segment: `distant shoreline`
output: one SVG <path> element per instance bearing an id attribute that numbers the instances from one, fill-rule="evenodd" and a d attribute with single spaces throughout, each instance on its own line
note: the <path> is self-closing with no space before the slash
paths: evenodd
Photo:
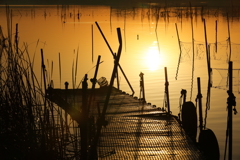
<path id="1" fill-rule="evenodd" d="M 162 7 L 166 6 L 171 7 L 187 7 L 191 5 L 191 6 L 196 7 L 208 6 L 209 7 L 233 7 L 240 6 L 240 1 L 236 0 L 229 1 L 227 0 L 201 0 L 203 1 L 197 0 L 191 0 L 193 1 L 185 0 L 135 0 L 122 0 L 118 1 L 114 0 L 51 0 L 53 1 L 45 0 L 34 0 L 36 1 L 30 0 L 20 0 L 22 1 L 16 0 L 0 0 L 0 5 L 103 5 L 115 7 L 140 7 L 145 5 L 143 4 L 147 4 L 154 5 Z"/>

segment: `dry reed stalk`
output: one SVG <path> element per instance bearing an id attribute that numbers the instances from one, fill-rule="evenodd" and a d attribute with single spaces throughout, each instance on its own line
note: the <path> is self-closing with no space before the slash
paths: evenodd
<path id="1" fill-rule="evenodd" d="M 1 140 L 0 152 L 1 158 L 6 159 L 66 159 L 71 157 L 74 158 L 79 152 L 79 147 L 73 148 L 69 155 L 67 147 L 72 144 L 74 139 L 65 136 L 71 134 L 64 134 L 64 130 L 65 128 L 65 133 L 70 132 L 68 127 L 63 126 L 63 117 L 62 110 L 58 108 L 46 98 L 46 87 L 47 83 L 45 78 L 44 89 L 42 89 L 38 79 L 37 79 L 33 69 L 34 63 L 34 58 L 31 60 L 28 50 L 28 46 L 25 42 L 23 45 L 23 50 L 21 50 L 19 46 L 18 25 L 16 25 L 16 30 L 14 42 L 12 44 L 11 13 L 10 9 L 7 5 L 6 9 L 8 28 L 8 37 L 4 37 L 0 26 L 0 61 L 1 59 L 0 68 L 0 92 L 2 96 L 0 98 L 0 142 Z M 50 84 L 53 73 L 53 61 L 51 68 L 51 74 L 47 73 L 44 63 L 43 55 L 43 51 L 41 50 L 42 55 L 43 77 L 49 74 L 49 82 Z M 78 140 L 79 133 L 72 133 Z M 33 55 L 35 58 L 35 53 Z"/>

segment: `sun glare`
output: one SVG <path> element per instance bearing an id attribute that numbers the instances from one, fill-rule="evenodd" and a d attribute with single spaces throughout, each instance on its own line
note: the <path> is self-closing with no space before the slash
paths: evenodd
<path id="1" fill-rule="evenodd" d="M 162 61 L 161 54 L 160 54 L 157 46 L 153 46 L 149 48 L 146 54 L 145 61 L 147 66 L 149 70 L 154 71 L 159 69 Z"/>

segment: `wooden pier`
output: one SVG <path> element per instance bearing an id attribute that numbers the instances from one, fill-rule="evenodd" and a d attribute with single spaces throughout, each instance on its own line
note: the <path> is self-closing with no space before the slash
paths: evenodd
<path id="1" fill-rule="evenodd" d="M 98 159 L 119 159 L 117 160 L 126 159 L 161 159 L 190 160 L 195 159 L 202 160 L 206 159 L 197 146 L 185 132 L 176 116 L 171 115 L 159 108 L 157 108 L 148 103 L 146 103 L 139 99 L 117 89 L 113 87 L 110 96 L 105 116 L 105 122 L 101 130 L 100 136 L 97 143 L 97 151 Z M 69 90 L 51 89 L 47 91 L 50 93 L 48 98 L 67 111 L 71 117 L 80 123 L 83 123 L 80 116 L 81 115 L 82 95 L 82 89 Z M 108 87 L 103 87 L 94 89 L 94 93 L 89 111 L 89 115 L 93 116 L 92 130 L 96 130 L 98 121 L 96 117 L 100 117 L 105 101 Z M 70 105 L 74 98 L 78 105 L 76 106 Z M 93 90 L 87 90 L 88 98 L 91 94 Z M 97 133 L 93 132 L 88 134 L 94 135 Z M 90 137 L 88 141 L 92 141 Z M 65 99 L 67 95 L 67 100 Z"/>

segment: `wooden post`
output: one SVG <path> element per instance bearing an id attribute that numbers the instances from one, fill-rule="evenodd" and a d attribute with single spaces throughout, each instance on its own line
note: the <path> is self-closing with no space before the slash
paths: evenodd
<path id="1" fill-rule="evenodd" d="M 215 51 L 217 54 L 217 31 L 218 27 L 217 26 L 218 24 L 217 19 L 215 23 L 216 23 L 215 31 L 216 29 L 215 38 Z"/>
<path id="2" fill-rule="evenodd" d="M 68 125 L 68 121 L 67 117 L 68 119 L 67 115 L 67 111 L 65 110 L 64 109 L 65 115 L 65 120 L 66 134 L 66 139 L 68 139 L 68 135 L 67 131 Z M 65 82 L 65 101 L 68 102 L 68 92 L 67 94 L 68 90 L 68 87 L 69 83 L 67 82 Z"/>
<path id="3" fill-rule="evenodd" d="M 228 72 L 229 76 L 229 88 L 228 93 L 229 97 L 228 98 L 228 103 L 227 101 L 228 105 L 228 139 L 229 137 L 228 142 L 229 142 L 228 145 L 228 160 L 232 160 L 232 110 L 233 112 L 232 108 L 233 104 L 232 102 L 233 102 L 232 84 L 232 61 L 230 61 L 229 64 Z"/>
<path id="4" fill-rule="evenodd" d="M 119 46 L 116 58 L 115 59 L 114 67 L 113 70 L 109 86 L 108 85 L 108 89 L 104 105 L 101 115 L 97 123 L 98 123 L 96 136 L 94 138 L 92 143 L 90 155 L 90 159 L 96 159 L 97 157 L 97 145 L 101 132 L 102 126 L 106 124 L 105 118 L 106 110 L 107 112 L 108 103 L 110 98 L 111 92 L 113 85 L 116 73 L 117 68 L 119 64 L 120 57 L 122 49 L 122 41 L 121 32 L 120 28 L 117 28 L 118 39 L 119 41 Z"/>
<path id="5" fill-rule="evenodd" d="M 142 93 L 142 100 L 143 100 L 143 102 L 146 102 L 146 99 L 145 99 L 145 88 L 144 88 L 144 79 L 143 76 L 144 74 L 142 72 L 139 75 L 140 76 L 140 96 L 141 96 L 141 93 Z M 141 98 L 141 97 L 140 97 Z"/>
<path id="6" fill-rule="evenodd" d="M 99 54 L 96 67 L 94 75 L 94 77 L 95 78 L 91 79 L 92 85 L 91 93 L 88 104 L 88 108 L 87 109 L 89 113 L 90 110 L 92 99 L 95 93 L 95 87 L 97 80 L 97 75 L 100 62 L 101 57 Z"/>
<path id="7" fill-rule="evenodd" d="M 183 96 L 183 103 L 187 102 L 186 101 L 186 94 L 188 92 L 184 89 L 182 89 L 181 93 Z"/>
<path id="8" fill-rule="evenodd" d="M 177 33 L 178 43 L 180 51 L 180 53 L 178 63 L 176 75 L 175 79 L 177 80 L 178 72 L 180 64 L 182 52 L 181 44 L 178 30 L 177 23 L 175 23 L 176 31 Z"/>
<path id="9" fill-rule="evenodd" d="M 208 68 L 208 73 L 210 79 L 210 57 L 208 44 L 207 37 L 206 24 L 205 19 L 203 19 L 204 25 L 204 33 L 205 39 L 206 53 L 207 64 Z"/>
<path id="10" fill-rule="evenodd" d="M 117 88 L 120 89 L 120 84 L 119 79 L 118 68 L 116 69 L 116 73 L 115 77 L 117 80 Z M 114 53 L 114 59 L 116 59 L 116 53 Z"/>
<path id="11" fill-rule="evenodd" d="M 94 34 L 93 25 L 91 25 L 92 35 L 92 64 L 94 60 Z"/>
<path id="12" fill-rule="evenodd" d="M 186 101 L 186 95 L 187 91 L 184 89 L 182 89 L 180 93 L 181 93 L 182 103 L 183 104 L 178 107 L 180 107 L 180 111 L 178 115 L 179 120 L 181 120 L 182 122 L 181 116 L 182 110 L 182 106 Z M 183 97 L 183 98 L 182 99 L 182 97 Z"/>
<path id="13" fill-rule="evenodd" d="M 82 83 L 82 113 L 80 114 L 83 120 L 81 124 L 78 125 L 80 125 L 81 147 L 81 159 L 83 159 L 87 160 L 88 158 L 88 154 L 87 150 L 88 146 L 88 121 L 87 104 L 87 74 L 85 74 L 85 77 L 83 82 Z"/>
<path id="14" fill-rule="evenodd" d="M 120 45 L 118 51 L 118 53 L 115 60 L 115 64 L 113 70 L 110 82 L 108 91 L 104 106 L 102 113 L 102 117 L 103 119 L 101 120 L 104 120 L 106 111 L 107 109 L 108 104 L 111 92 L 112 87 L 114 82 L 114 77 L 115 79 L 116 72 L 119 62 L 122 49 L 122 41 L 121 32 L 120 28 L 117 28 L 117 31 Z"/>
<path id="15" fill-rule="evenodd" d="M 202 97 L 201 90 L 200 77 L 198 77 L 197 80 L 198 89 L 198 93 L 197 97 L 199 104 L 198 102 L 199 106 L 199 120 L 200 126 L 199 124 L 200 130 L 201 132 L 203 129 L 203 124 L 202 109 Z"/>
<path id="16" fill-rule="evenodd" d="M 191 1 L 190 4 L 190 11 L 191 21 L 192 35 L 192 77 L 191 86 L 190 101 L 192 97 L 192 92 L 193 84 L 194 74 L 195 60 L 195 54 L 194 50 L 195 52 L 194 47 L 195 47 L 194 38 L 194 34 L 193 23 L 193 19 L 192 12 Z"/>
<path id="17" fill-rule="evenodd" d="M 227 61 L 231 61 L 231 41 L 230 32 L 229 19 L 228 12 L 227 15 L 228 28 L 229 42 L 229 60 Z"/>
<path id="18" fill-rule="evenodd" d="M 119 78 L 118 69 L 117 67 L 116 73 L 117 85 L 118 91 L 120 88 L 120 83 Z"/>
<path id="19" fill-rule="evenodd" d="M 169 85 L 167 71 L 167 67 L 163 68 L 165 69 L 165 92 L 167 99 L 167 104 L 168 114 L 170 114 L 171 110 L 170 112 L 170 107 L 169 94 L 169 88 L 168 87 Z"/>
<path id="20" fill-rule="evenodd" d="M 112 54 L 113 57 L 116 57 L 109 44 L 102 31 L 100 27 L 96 21 L 95 23 L 97 26 L 104 40 Z M 129 81 L 122 68 L 120 64 L 118 64 L 118 68 L 119 67 L 121 71 L 129 86 L 132 91 L 132 95 L 134 95 L 135 92 L 132 87 Z"/>

